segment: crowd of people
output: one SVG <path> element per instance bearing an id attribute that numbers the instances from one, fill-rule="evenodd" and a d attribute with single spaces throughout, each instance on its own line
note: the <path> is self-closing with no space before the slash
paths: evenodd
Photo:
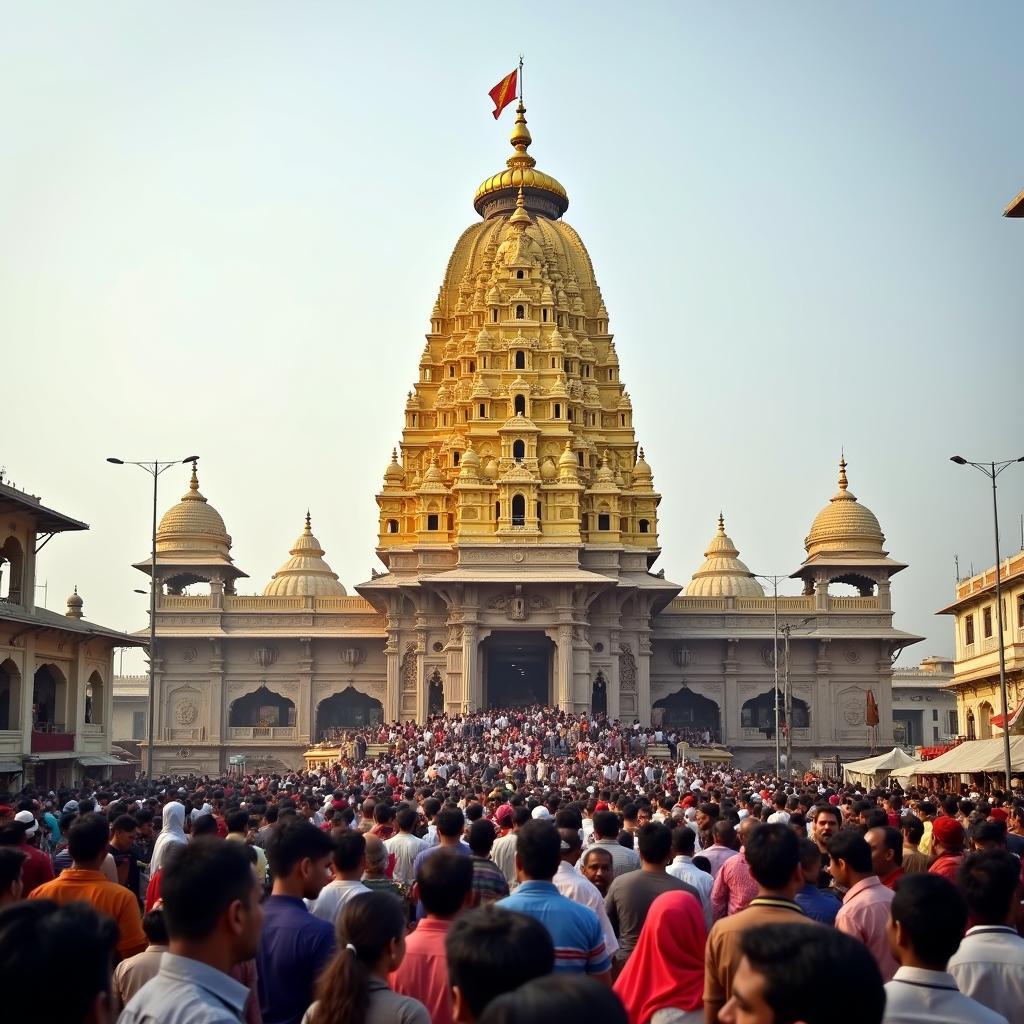
<path id="1" fill-rule="evenodd" d="M 0 979 L 5 1019 L 126 1024 L 521 1024 L 754 1024 L 1024 1023 L 1024 939 L 1020 936 L 1024 803 L 999 790 L 864 790 L 807 775 L 801 781 L 652 757 L 650 744 L 678 743 L 678 734 L 531 707 L 352 732 L 338 762 L 315 772 L 214 779 L 189 777 L 0 795 Z"/>

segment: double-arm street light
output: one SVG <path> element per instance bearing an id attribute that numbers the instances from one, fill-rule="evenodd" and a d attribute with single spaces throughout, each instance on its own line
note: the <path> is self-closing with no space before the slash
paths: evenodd
<path id="1" fill-rule="evenodd" d="M 991 480 L 995 545 L 996 603 L 998 631 L 999 675 L 1000 694 L 1003 708 L 1003 748 L 1006 791 L 1011 792 L 1011 773 L 1010 722 L 1011 712 L 1009 707 L 1005 668 L 1004 635 L 1004 621 L 1002 603 L 999 530 L 996 478 L 1005 470 L 1016 463 L 1024 462 L 1024 457 L 996 462 L 976 462 L 955 454 L 950 461 L 962 466 L 967 465 L 978 470 Z"/>
<path id="2" fill-rule="evenodd" d="M 156 611 L 157 579 L 157 554 L 156 556 L 158 478 L 165 471 L 171 467 L 191 462 L 194 470 L 199 457 L 194 455 L 181 460 L 165 461 L 138 461 L 124 460 L 114 457 L 108 457 L 106 462 L 117 465 L 133 465 L 142 468 L 153 477 L 151 548 L 151 569 L 149 634 L 149 688 L 148 737 L 146 767 L 146 779 L 152 781 L 153 774 L 153 757 L 155 710 Z"/>
<path id="3" fill-rule="evenodd" d="M 781 776 L 780 717 L 779 667 L 778 648 L 779 644 L 778 593 L 778 584 L 789 577 L 784 575 L 755 574 L 755 578 L 763 580 L 771 584 L 773 589 L 773 638 L 774 714 L 775 766 L 775 772 L 777 781 Z"/>

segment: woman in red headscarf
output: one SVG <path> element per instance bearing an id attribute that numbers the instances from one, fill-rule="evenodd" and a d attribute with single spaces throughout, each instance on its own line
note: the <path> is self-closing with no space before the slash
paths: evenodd
<path id="1" fill-rule="evenodd" d="M 625 1007 L 631 1024 L 649 1024 L 658 1013 L 656 1024 L 663 1020 L 672 1024 L 703 1024 L 704 952 L 706 933 L 703 911 L 697 898 L 687 892 L 675 891 L 662 894 L 652 903 L 636 946 L 613 987 Z M 658 1011 L 675 1011 L 662 1014 Z"/>

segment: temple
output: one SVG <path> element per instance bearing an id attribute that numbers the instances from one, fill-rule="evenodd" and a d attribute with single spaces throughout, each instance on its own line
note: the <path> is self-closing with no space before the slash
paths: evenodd
<path id="1" fill-rule="evenodd" d="M 247 767 L 295 765 L 306 747 L 343 727 L 513 704 L 546 703 L 574 713 L 592 709 L 624 721 L 661 722 L 728 745 L 744 766 L 771 760 L 777 687 L 793 766 L 824 753 L 857 754 L 892 742 L 891 665 L 899 650 L 920 639 L 893 628 L 889 578 L 906 566 L 888 557 L 878 520 L 849 490 L 845 460 L 840 463 L 838 491 L 813 521 L 798 571 L 804 594 L 774 599 L 742 561 L 720 515 L 703 562 L 685 589 L 652 570 L 660 553 L 655 477 L 634 432 L 633 411 L 594 268 L 579 234 L 563 219 L 570 203 L 564 186 L 536 166 L 524 109 L 519 103 L 505 169 L 482 182 L 472 203 L 479 217 L 457 240 L 430 316 L 430 328 L 405 406 L 402 436 L 382 474 L 377 554 L 385 569 L 347 594 L 313 534 L 309 514 L 287 560 L 259 596 L 241 596 L 225 523 L 201 493 L 195 471 L 188 490 L 159 525 L 156 562 L 136 566 L 158 577 L 156 765 L 164 772 L 219 772 L 231 758 L 246 758 Z M 866 720 L 869 690 L 879 706 L 881 725 L 873 730 Z"/>

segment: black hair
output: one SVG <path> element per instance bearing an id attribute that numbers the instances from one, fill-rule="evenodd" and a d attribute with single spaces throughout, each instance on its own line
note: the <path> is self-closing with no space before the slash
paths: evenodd
<path id="1" fill-rule="evenodd" d="M 924 824 L 914 813 L 906 812 L 900 816 L 900 829 L 906 833 L 906 838 L 912 845 L 917 846 L 921 841 L 924 835 Z"/>
<path id="2" fill-rule="evenodd" d="M 707 874 L 711 875 L 712 871 L 710 860 L 706 857 L 702 855 L 693 856 L 693 866 Z"/>
<path id="3" fill-rule="evenodd" d="M 965 899 L 972 920 L 981 925 L 1002 925 L 1006 922 L 1020 880 L 1020 860 L 1006 849 L 992 849 L 972 853 L 965 857 L 958 870 L 957 878 L 958 886 Z"/>
<path id="4" fill-rule="evenodd" d="M 406 924 L 405 908 L 397 897 L 387 892 L 376 891 L 354 896 L 344 907 L 337 924 L 337 950 L 333 959 L 320 977 L 316 1007 L 310 1014 L 310 1024 L 364 1024 L 368 1007 L 370 973 L 392 941 L 404 937 Z"/>
<path id="5" fill-rule="evenodd" d="M 684 825 L 673 829 L 672 834 L 672 850 L 677 855 L 692 857 L 695 849 L 696 839 L 696 833 L 688 827 Z"/>
<path id="6" fill-rule="evenodd" d="M 900 829 L 889 826 L 879 828 L 883 835 L 883 839 L 884 847 L 894 853 L 894 864 L 898 867 L 902 867 L 903 855 L 903 838 Z"/>
<path id="7" fill-rule="evenodd" d="M 142 928 L 150 944 L 159 945 L 168 945 L 169 939 L 165 917 L 162 907 L 150 910 L 142 917 Z"/>
<path id="8" fill-rule="evenodd" d="M 881 1024 L 885 1006 L 883 979 L 875 959 L 861 942 L 839 931 L 810 924 L 795 923 L 759 926 L 739 933 L 739 948 L 754 970 L 764 978 L 763 998 L 773 1011 L 775 1024 L 793 1024 L 796 1020 L 812 1024 Z M 835 999 L 836 991 L 842 991 L 842 999 Z"/>
<path id="9" fill-rule="evenodd" d="M 902 925 L 916 956 L 932 969 L 945 970 L 948 960 L 958 948 L 967 926 L 968 910 L 963 898 L 956 886 L 940 875 L 929 873 L 914 873 L 897 881 L 894 897 L 890 905 L 890 912 L 893 922 Z"/>
<path id="10" fill-rule="evenodd" d="M 472 887 L 473 875 L 473 864 L 469 857 L 454 850 L 438 849 L 422 860 L 416 877 L 420 898 L 427 913 L 446 918 L 453 917 L 463 905 Z"/>
<path id="11" fill-rule="evenodd" d="M 212 837 L 217 835 L 217 822 L 212 814 L 207 813 L 200 815 L 192 821 L 191 830 L 193 839 L 208 836 Z"/>
<path id="12" fill-rule="evenodd" d="M 10 887 L 21 875 L 23 865 L 28 855 L 22 850 L 14 846 L 0 846 L 0 893 L 6 892 Z"/>
<path id="13" fill-rule="evenodd" d="M 96 861 L 108 847 L 109 831 L 108 823 L 102 814 L 93 812 L 82 816 L 70 827 L 68 834 L 68 850 L 73 861 L 80 864 Z"/>
<path id="14" fill-rule="evenodd" d="M 514 807 L 513 816 L 513 822 L 517 829 L 531 820 L 531 811 L 524 805 L 518 805 Z"/>
<path id="15" fill-rule="evenodd" d="M 982 843 L 994 843 L 1001 846 L 1006 845 L 1006 836 L 1007 830 L 1005 822 L 984 820 L 976 823 L 970 830 L 971 839 L 975 845 Z"/>
<path id="16" fill-rule="evenodd" d="M 610 851 L 605 847 L 592 845 L 585 848 L 582 853 L 581 858 L 581 862 L 585 865 L 589 856 L 595 853 L 602 855 L 608 859 L 613 868 L 614 866 L 614 858 Z"/>
<path id="17" fill-rule="evenodd" d="M 478 1019 L 488 1003 L 503 993 L 514 991 L 529 980 L 552 973 L 555 957 L 554 947 L 549 931 L 535 918 L 488 904 L 459 916 L 450 927 L 445 942 L 447 966 L 450 985 L 459 989 L 474 1019 Z"/>
<path id="18" fill-rule="evenodd" d="M 423 814 L 429 819 L 437 815 L 441 808 L 441 802 L 435 797 L 427 797 L 422 803 Z"/>
<path id="19" fill-rule="evenodd" d="M 609 810 L 603 810 L 594 813 L 593 818 L 594 832 L 600 838 L 604 838 L 613 839 L 617 837 L 620 829 L 620 821 L 618 815 Z"/>
<path id="20" fill-rule="evenodd" d="M 138 826 L 137 820 L 129 814 L 121 814 L 114 819 L 111 826 L 114 832 L 131 832 L 136 830 Z"/>
<path id="21" fill-rule="evenodd" d="M 411 832 L 415 827 L 418 819 L 418 815 L 416 811 L 410 807 L 406 807 L 399 811 L 396 816 L 397 825 L 400 830 L 406 832 Z"/>
<path id="22" fill-rule="evenodd" d="M 802 838 L 798 840 L 799 852 L 799 858 L 801 866 L 806 869 L 821 864 L 821 854 L 817 845 L 814 841 L 808 838 Z"/>
<path id="23" fill-rule="evenodd" d="M 611 989 L 584 975 L 552 974 L 533 979 L 514 991 L 498 996 L 488 1005 L 479 1019 L 479 1024 L 592 1024 L 595 1020 L 605 1024 L 627 1024 L 628 1018 L 622 1003 Z"/>
<path id="24" fill-rule="evenodd" d="M 250 814 L 249 810 L 238 809 L 230 812 L 225 816 L 225 820 L 227 827 L 229 833 L 234 833 L 245 832 L 249 826 Z"/>
<path id="25" fill-rule="evenodd" d="M 265 850 L 270 869 L 274 877 L 280 878 L 290 875 L 299 862 L 307 858 L 315 860 L 331 854 L 334 848 L 334 843 L 330 836 L 323 832 L 307 821 L 294 818 L 282 822 L 275 826 L 267 841 Z"/>
<path id="26" fill-rule="evenodd" d="M 870 874 L 872 870 L 870 847 L 859 831 L 852 829 L 843 829 L 828 840 L 828 854 L 834 860 L 838 859 L 844 861 L 851 869 L 859 874 Z"/>
<path id="27" fill-rule="evenodd" d="M 14 1021 L 35 1021 L 41 1024 L 76 1024 L 85 1020 L 97 995 L 111 991 L 112 960 L 119 933 L 116 921 L 83 903 L 59 905 L 49 899 L 21 901 L 8 907 L 0 914 L 0 990 L 4 993 L 3 1006 L 5 1018 Z M 52 1001 L 40 1000 L 40 993 L 53 992 L 54 965 L 60 965 L 60 998 Z"/>
<path id="28" fill-rule="evenodd" d="M 745 853 L 752 877 L 764 888 L 770 890 L 780 890 L 789 883 L 799 864 L 799 842 L 793 830 L 781 823 L 765 824 L 753 829 L 746 842 Z"/>
<path id="29" fill-rule="evenodd" d="M 561 859 L 560 838 L 554 825 L 548 821 L 538 819 L 527 823 L 517 831 L 516 853 L 520 860 L 523 871 L 529 879 L 550 881 L 557 871 Z"/>
<path id="30" fill-rule="evenodd" d="M 336 869 L 341 872 L 346 872 L 354 870 L 365 856 L 366 848 L 366 840 L 364 834 L 358 831 L 346 829 L 337 834 L 333 839 L 333 863 Z"/>
<path id="31" fill-rule="evenodd" d="M 161 894 L 165 920 L 169 937 L 196 941 L 209 937 L 230 905 L 236 901 L 247 903 L 257 899 L 257 886 L 248 854 L 240 844 L 204 838 L 175 846 L 169 855 L 161 878 Z"/>
<path id="32" fill-rule="evenodd" d="M 465 816 L 459 807 L 446 807 L 439 811 L 437 815 L 437 831 L 439 835 L 448 838 L 453 838 L 461 835 L 465 824 Z"/>
<path id="33" fill-rule="evenodd" d="M 841 827 L 842 823 L 842 817 L 841 812 L 838 807 L 831 804 L 822 804 L 814 807 L 811 813 L 811 821 L 815 822 L 820 814 L 828 814 L 833 817 L 837 825 Z"/>
<path id="34" fill-rule="evenodd" d="M 671 829 L 662 823 L 652 821 L 641 827 L 639 831 L 637 844 L 640 856 L 646 863 L 663 864 L 668 860 L 671 853 L 672 843 Z"/>
<path id="35" fill-rule="evenodd" d="M 495 839 L 495 827 L 490 820 L 480 818 L 473 822 L 468 831 L 468 843 L 473 854 L 485 857 L 490 853 Z"/>

